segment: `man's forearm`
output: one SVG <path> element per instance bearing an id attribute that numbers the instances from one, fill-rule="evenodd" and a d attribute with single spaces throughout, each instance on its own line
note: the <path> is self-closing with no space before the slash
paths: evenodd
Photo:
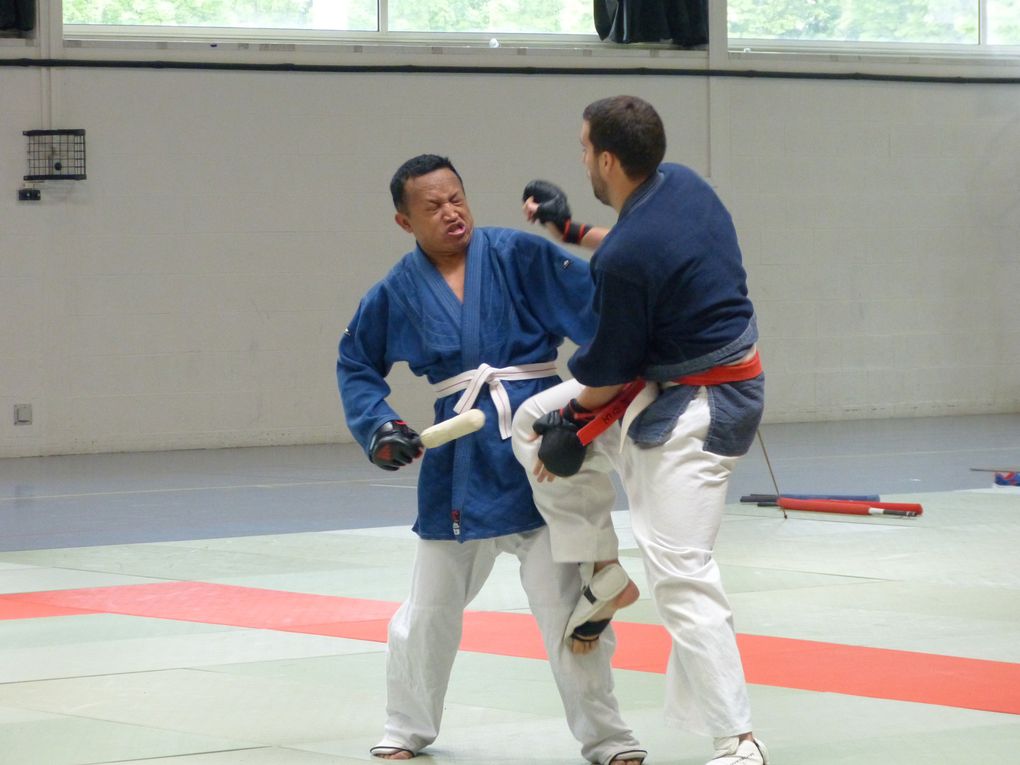
<path id="1" fill-rule="evenodd" d="M 585 227 L 583 235 L 579 241 L 575 242 L 569 242 L 590 250 L 595 250 L 601 243 L 605 236 L 609 233 L 610 229 L 606 227 L 594 226 L 592 227 Z M 559 237 L 562 241 L 562 231 L 553 223 L 547 223 L 544 227 L 555 237 Z"/>
<path id="2" fill-rule="evenodd" d="M 584 408 L 591 410 L 597 410 L 609 403 L 619 392 L 625 386 L 621 385 L 598 387 L 584 387 L 578 395 L 577 400 Z"/>
<path id="3" fill-rule="evenodd" d="M 609 233 L 610 229 L 606 227 L 595 226 L 588 229 L 584 234 L 578 244 L 588 249 L 595 250 L 601 243 L 605 236 Z"/>

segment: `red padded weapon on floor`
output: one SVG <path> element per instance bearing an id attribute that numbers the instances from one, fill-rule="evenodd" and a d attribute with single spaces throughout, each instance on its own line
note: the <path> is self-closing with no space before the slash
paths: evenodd
<path id="1" fill-rule="evenodd" d="M 826 512 L 857 515 L 883 515 L 907 517 L 915 517 L 921 515 L 923 511 L 922 505 L 915 503 L 901 503 L 843 500 L 801 499 L 779 496 L 777 502 L 778 506 L 784 509 L 805 511 Z"/>

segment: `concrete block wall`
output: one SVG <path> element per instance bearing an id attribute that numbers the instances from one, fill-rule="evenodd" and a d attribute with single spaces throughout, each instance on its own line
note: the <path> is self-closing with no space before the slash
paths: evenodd
<path id="1" fill-rule="evenodd" d="M 0 238 L 0 456 L 348 441 L 334 385 L 335 344 L 359 297 L 412 243 L 393 222 L 387 180 L 403 159 L 426 150 L 450 155 L 463 176 L 478 225 L 521 225 L 519 191 L 532 176 L 550 177 L 565 186 L 578 216 L 610 225 L 613 213 L 593 200 L 580 163 L 579 114 L 585 103 L 604 95 L 632 91 L 656 103 L 668 126 L 671 158 L 707 174 L 734 213 L 758 310 L 769 380 L 769 421 L 1015 411 L 1020 407 L 1018 280 L 1020 103 L 1018 86 L 719 79 L 694 77 L 252 72 L 61 68 L 51 73 L 53 126 L 87 129 L 88 181 L 45 183 L 40 204 L 16 201 L 25 163 L 24 129 L 42 126 L 42 71 L 0 67 Z M 393 400 L 409 420 L 425 423 L 432 409 L 428 387 L 400 368 L 393 375 Z M 33 425 L 13 425 L 15 403 L 33 404 Z"/>

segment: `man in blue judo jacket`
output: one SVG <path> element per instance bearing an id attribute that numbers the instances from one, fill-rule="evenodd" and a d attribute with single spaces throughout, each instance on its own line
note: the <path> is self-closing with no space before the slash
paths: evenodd
<path id="1" fill-rule="evenodd" d="M 600 651 L 574 656 L 561 638 L 582 586 L 577 566 L 553 562 L 548 531 L 533 502 L 528 478 L 510 448 L 511 418 L 521 402 L 559 382 L 555 365 L 557 349 L 565 337 L 582 344 L 593 335 L 592 286 L 587 263 L 533 234 L 498 228 L 475 229 L 461 178 L 447 158 L 425 154 L 405 161 L 390 181 L 397 225 L 415 237 L 416 247 L 399 260 L 387 276 L 368 291 L 340 341 L 337 374 L 348 426 L 374 465 L 393 471 L 422 456 L 418 435 L 386 401 L 390 391 L 385 379 L 395 362 L 405 361 L 416 375 L 425 376 L 436 391 L 435 422 L 475 406 L 487 415 L 483 429 L 425 452 L 418 482 L 417 548 L 410 593 L 389 624 L 387 664 L 387 716 L 382 740 L 370 752 L 385 759 L 411 759 L 437 738 L 448 681 L 461 636 L 463 611 L 483 586 L 497 555 L 505 551 L 519 558 L 522 584 L 541 632 L 569 725 L 586 759 L 600 765 L 638 765 L 647 756 L 621 718 L 612 690 L 610 663 L 615 641 L 603 635 Z"/>

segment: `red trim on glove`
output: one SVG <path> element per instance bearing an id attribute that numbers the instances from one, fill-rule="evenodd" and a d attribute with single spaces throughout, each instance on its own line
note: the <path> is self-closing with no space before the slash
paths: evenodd
<path id="1" fill-rule="evenodd" d="M 567 219 L 564 224 L 562 239 L 563 242 L 573 244 L 580 244 L 585 234 L 591 230 L 591 226 L 584 224 L 574 223 L 571 219 Z"/>

